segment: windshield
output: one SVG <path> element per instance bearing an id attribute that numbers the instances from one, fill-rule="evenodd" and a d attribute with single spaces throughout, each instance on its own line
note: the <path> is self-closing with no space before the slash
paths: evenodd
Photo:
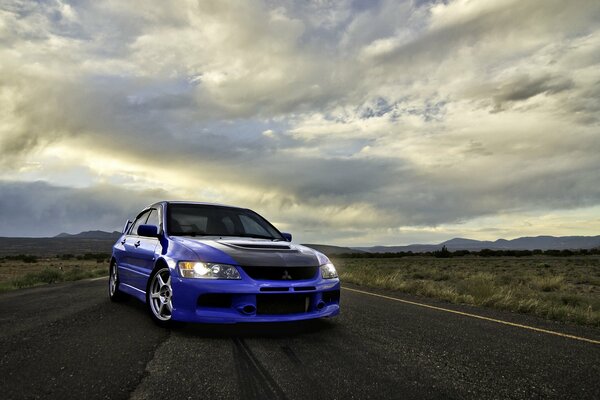
<path id="1" fill-rule="evenodd" d="M 169 235 L 194 236 L 230 236 L 260 238 L 275 240 L 284 240 L 280 233 L 266 220 L 251 210 L 219 206 L 192 204 L 169 204 L 167 208 L 167 230 Z"/>

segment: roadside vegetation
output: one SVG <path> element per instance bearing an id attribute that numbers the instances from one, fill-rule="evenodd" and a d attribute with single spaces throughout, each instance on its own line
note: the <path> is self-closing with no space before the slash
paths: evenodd
<path id="1" fill-rule="evenodd" d="M 22 255 L 0 257 L 0 292 L 45 284 L 77 280 L 108 275 L 108 267 L 109 255 L 101 253 L 89 253 L 82 255 L 63 254 L 52 257 L 41 257 L 29 255 Z"/>
<path id="2" fill-rule="evenodd" d="M 560 256 L 486 257 L 466 255 L 459 257 L 416 256 L 395 258 L 353 257 L 338 257 L 333 259 L 343 281 L 363 286 L 393 290 L 459 303 L 468 304 L 537 315 L 545 318 L 600 327 L 600 257 L 595 255 L 577 256 Z"/>
<path id="3" fill-rule="evenodd" d="M 548 250 L 535 249 L 533 250 L 504 250 L 484 249 L 475 251 L 463 250 L 455 250 L 451 251 L 446 248 L 446 246 L 442 246 L 442 248 L 434 251 L 422 252 L 414 252 L 410 251 L 402 252 L 371 253 L 367 252 L 343 253 L 334 254 L 338 258 L 387 258 L 420 257 L 453 258 L 469 256 L 486 257 L 527 257 L 536 256 L 565 257 L 596 255 L 600 255 L 600 248 L 572 250 L 567 249 L 559 250 L 552 249 Z"/>

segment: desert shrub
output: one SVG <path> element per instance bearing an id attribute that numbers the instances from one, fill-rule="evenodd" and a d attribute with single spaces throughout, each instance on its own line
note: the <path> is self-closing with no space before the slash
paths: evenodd
<path id="1" fill-rule="evenodd" d="M 53 283 L 58 282 L 62 280 L 62 272 L 58 270 L 54 269 L 46 268 L 36 274 L 38 281 L 45 283 Z"/>
<path id="2" fill-rule="evenodd" d="M 494 295 L 496 291 L 496 287 L 493 275 L 488 273 L 478 273 L 458 283 L 457 288 L 459 293 L 469 295 L 473 297 L 475 304 L 480 304 Z"/>
<path id="3" fill-rule="evenodd" d="M 19 278 L 13 279 L 12 284 L 14 287 L 18 288 L 22 288 L 32 286 L 40 282 L 38 280 L 36 275 L 31 273 L 30 274 L 26 274 L 25 276 Z"/>
<path id="4" fill-rule="evenodd" d="M 564 283 L 564 276 L 543 276 L 541 277 L 534 277 L 531 283 L 533 287 L 544 292 L 550 292 L 559 290 L 563 287 Z"/>
<path id="5" fill-rule="evenodd" d="M 32 255 L 18 254 L 20 255 L 10 256 L 3 257 L 7 260 L 13 260 L 22 261 L 25 263 L 37 263 L 38 261 L 38 257 L 33 255 Z"/>
<path id="6" fill-rule="evenodd" d="M 582 305 L 585 301 L 582 297 L 577 295 L 571 294 L 561 294 L 558 298 L 563 305 L 572 306 L 577 306 Z"/>
<path id="7" fill-rule="evenodd" d="M 16 278 L 12 280 L 12 285 L 17 288 L 22 288 L 32 286 L 43 283 L 49 284 L 58 282 L 62 281 L 62 272 L 58 270 L 49 268 L 46 268 L 41 271 L 37 272 L 29 273 L 20 278 Z"/>
<path id="8" fill-rule="evenodd" d="M 437 258 L 448 258 L 452 257 L 452 253 L 449 251 L 448 250 L 446 246 L 444 245 L 441 250 L 435 251 L 433 252 L 433 256 Z"/>

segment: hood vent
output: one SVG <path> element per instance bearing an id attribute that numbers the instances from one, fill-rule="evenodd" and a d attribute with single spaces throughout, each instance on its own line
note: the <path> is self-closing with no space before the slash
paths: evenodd
<path id="1" fill-rule="evenodd" d="M 245 249 L 252 250 L 267 250 L 288 251 L 295 250 L 287 244 L 282 244 L 265 242 L 261 243 L 262 242 L 240 242 L 220 241 L 221 244 L 232 247 Z"/>

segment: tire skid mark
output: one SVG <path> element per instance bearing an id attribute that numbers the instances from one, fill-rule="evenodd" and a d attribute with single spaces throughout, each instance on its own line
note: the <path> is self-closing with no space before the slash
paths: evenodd
<path id="1" fill-rule="evenodd" d="M 143 375 L 139 379 L 135 385 L 129 392 L 128 400 L 132 400 L 143 399 L 149 397 L 144 391 L 144 385 L 147 381 L 152 379 L 152 372 L 155 364 L 158 364 L 160 359 L 157 355 L 163 345 L 167 345 L 168 342 L 172 335 L 172 331 L 168 331 L 167 336 L 161 341 L 157 343 L 152 353 L 152 357 L 147 361 L 144 367 Z"/>
<path id="2" fill-rule="evenodd" d="M 260 362 L 253 353 L 243 338 L 233 337 L 234 353 L 236 364 L 236 370 L 238 377 L 239 388 L 243 399 L 268 399 L 287 400 L 285 393 Z"/>
<path id="3" fill-rule="evenodd" d="M 281 346 L 281 349 L 285 355 L 289 358 L 292 363 L 299 366 L 302 365 L 302 361 L 298 358 L 294 351 L 287 345 L 283 345 L 285 346 Z"/>
<path id="4" fill-rule="evenodd" d="M 282 351 L 294 366 L 296 367 L 295 372 L 302 378 L 296 381 L 300 382 L 304 382 L 306 387 L 309 391 L 304 395 L 310 395 L 311 398 L 316 399 L 322 398 L 322 393 L 328 393 L 322 386 L 320 382 L 308 373 L 308 369 L 304 363 L 300 359 L 289 345 L 284 345 L 280 347 Z"/>

